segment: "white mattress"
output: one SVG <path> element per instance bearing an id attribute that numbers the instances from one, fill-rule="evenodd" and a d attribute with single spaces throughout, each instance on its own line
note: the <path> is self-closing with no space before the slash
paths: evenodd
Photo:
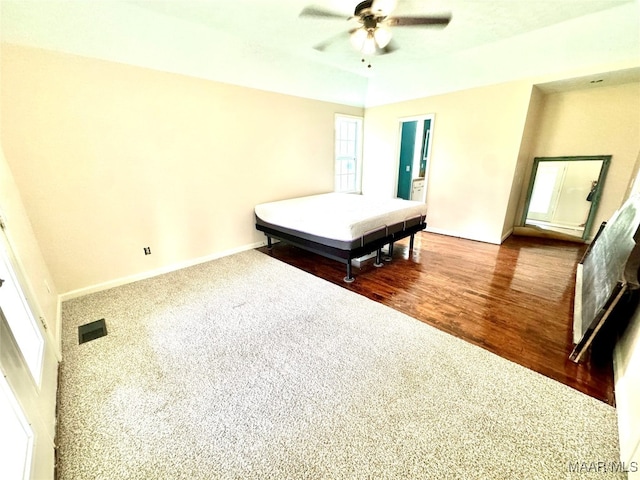
<path id="1" fill-rule="evenodd" d="M 384 226 L 396 224 L 420 215 L 426 215 L 426 205 L 420 202 L 344 193 L 328 193 L 262 204 L 255 206 L 255 215 L 264 222 L 321 237 L 344 241 L 356 240 L 366 233 Z"/>

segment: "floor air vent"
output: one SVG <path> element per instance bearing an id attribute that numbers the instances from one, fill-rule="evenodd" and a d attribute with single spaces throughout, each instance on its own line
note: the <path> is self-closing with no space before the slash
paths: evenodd
<path id="1" fill-rule="evenodd" d="M 106 326 L 105 319 L 101 319 L 78 327 L 79 344 L 81 344 L 107 335 L 107 330 Z"/>

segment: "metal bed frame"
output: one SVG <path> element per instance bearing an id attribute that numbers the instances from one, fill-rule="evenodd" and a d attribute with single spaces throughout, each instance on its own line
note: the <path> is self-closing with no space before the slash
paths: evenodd
<path id="1" fill-rule="evenodd" d="M 264 222 L 256 216 L 256 229 L 263 232 L 267 237 L 267 248 L 273 249 L 272 238 L 297 247 L 346 264 L 346 275 L 343 280 L 349 284 L 355 280 L 352 274 L 352 260 L 369 254 L 376 251 L 376 260 L 374 264 L 377 268 L 382 266 L 382 249 L 385 245 L 389 245 L 389 257 L 393 252 L 393 243 L 403 238 L 410 237 L 410 252 L 413 248 L 415 234 L 426 228 L 426 215 L 419 215 L 390 226 L 385 225 L 366 233 L 356 240 L 352 242 L 350 247 L 344 248 L 335 245 L 335 241 L 321 237 L 305 234 Z"/>

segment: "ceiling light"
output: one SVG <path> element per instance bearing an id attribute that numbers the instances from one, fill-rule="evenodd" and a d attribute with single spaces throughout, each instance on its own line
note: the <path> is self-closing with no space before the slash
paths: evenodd
<path id="1" fill-rule="evenodd" d="M 391 32 L 387 28 L 381 27 L 377 27 L 374 32 L 374 36 L 376 44 L 380 48 L 384 48 L 388 45 L 391 40 Z"/>
<path id="2" fill-rule="evenodd" d="M 390 43 L 392 35 L 388 29 L 383 27 L 370 28 L 368 29 L 363 27 L 356 30 L 351 34 L 350 40 L 353 47 L 365 55 L 370 55 L 375 54 L 378 49 L 385 48 Z"/>
<path id="3" fill-rule="evenodd" d="M 375 53 L 377 47 L 375 38 L 373 32 L 369 31 L 365 40 L 362 47 L 361 51 L 363 55 L 371 55 Z"/>
<path id="4" fill-rule="evenodd" d="M 359 28 L 353 32 L 350 38 L 351 43 L 354 48 L 359 51 L 362 51 L 364 46 L 365 41 L 367 40 L 368 34 L 367 30 L 363 28 Z"/>

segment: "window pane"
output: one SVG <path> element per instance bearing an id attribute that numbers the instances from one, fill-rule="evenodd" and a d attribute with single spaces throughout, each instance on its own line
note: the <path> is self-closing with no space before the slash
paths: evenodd
<path id="1" fill-rule="evenodd" d="M 353 175 L 349 175 L 348 178 L 348 185 L 347 187 L 349 191 L 355 191 L 356 187 L 356 179 L 355 174 Z"/>
<path id="2" fill-rule="evenodd" d="M 362 121 L 360 118 L 336 116 L 335 139 L 335 189 L 339 191 L 359 192 L 360 188 L 359 183 L 360 174 L 359 170 L 360 160 L 360 140 Z"/>

